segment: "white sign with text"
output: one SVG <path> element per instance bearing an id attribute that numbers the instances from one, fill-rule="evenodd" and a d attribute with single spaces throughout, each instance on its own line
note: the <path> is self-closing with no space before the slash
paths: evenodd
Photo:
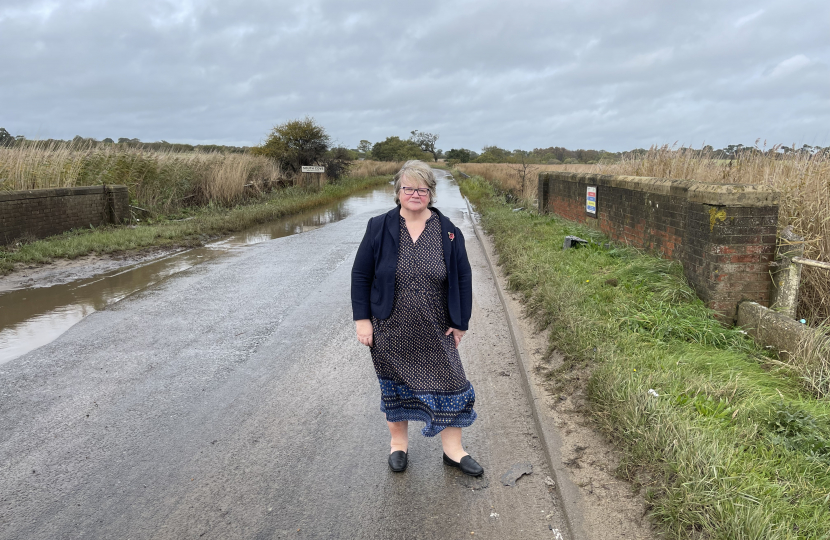
<path id="1" fill-rule="evenodd" d="M 596 201 L 597 200 L 596 193 L 596 186 L 587 186 L 586 208 L 586 212 L 591 215 L 596 216 L 597 212 L 597 208 Z"/>

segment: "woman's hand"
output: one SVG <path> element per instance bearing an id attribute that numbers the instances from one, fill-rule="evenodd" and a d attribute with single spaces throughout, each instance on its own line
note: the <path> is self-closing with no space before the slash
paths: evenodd
<path id="1" fill-rule="evenodd" d="M 446 336 L 452 334 L 455 342 L 455 346 L 457 349 L 463 336 L 465 335 L 466 331 L 455 329 L 450 327 L 445 333 Z"/>
<path id="2" fill-rule="evenodd" d="M 356 326 L 356 333 L 359 341 L 363 344 L 371 348 L 373 344 L 373 327 L 370 319 L 355 320 Z"/>

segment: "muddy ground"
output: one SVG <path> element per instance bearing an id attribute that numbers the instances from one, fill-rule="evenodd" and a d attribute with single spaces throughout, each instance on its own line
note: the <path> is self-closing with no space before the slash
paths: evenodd
<path id="1" fill-rule="evenodd" d="M 92 254 L 72 259 L 58 259 L 46 264 L 17 264 L 14 271 L 4 276 L 0 276 L 0 293 L 26 287 L 46 287 L 68 283 L 74 281 L 91 277 L 106 272 L 131 265 L 155 259 L 180 251 L 180 249 L 169 249 L 151 248 L 146 250 L 109 254 Z"/>

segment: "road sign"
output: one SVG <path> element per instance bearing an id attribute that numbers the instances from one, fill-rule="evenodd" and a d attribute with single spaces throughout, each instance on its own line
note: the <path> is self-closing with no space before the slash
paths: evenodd
<path id="1" fill-rule="evenodd" d="M 302 172 L 319 173 L 324 173 L 325 171 L 325 167 L 321 166 L 302 166 Z"/>

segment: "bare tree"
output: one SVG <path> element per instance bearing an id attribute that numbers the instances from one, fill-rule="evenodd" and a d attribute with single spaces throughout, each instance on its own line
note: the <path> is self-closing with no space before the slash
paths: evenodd
<path id="1" fill-rule="evenodd" d="M 439 138 L 439 135 L 430 133 L 412 130 L 410 140 L 417 144 L 420 147 L 422 151 L 432 153 L 434 161 L 438 161 L 438 152 L 436 151 L 435 144 Z"/>
<path id="2" fill-rule="evenodd" d="M 0 147 L 7 146 L 12 146 L 15 141 L 15 137 L 10 134 L 5 128 L 0 127 Z"/>
<path id="3" fill-rule="evenodd" d="M 511 167 L 516 172 L 521 185 L 522 199 L 531 199 L 533 175 L 538 172 L 539 168 L 529 162 L 529 152 L 521 150 L 514 150 L 513 155 L 518 162 Z"/>

